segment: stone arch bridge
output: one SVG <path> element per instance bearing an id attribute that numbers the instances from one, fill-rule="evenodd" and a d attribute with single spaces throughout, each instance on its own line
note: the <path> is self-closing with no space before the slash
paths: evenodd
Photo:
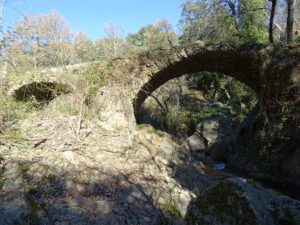
<path id="1" fill-rule="evenodd" d="M 110 87 L 116 87 L 119 91 L 128 92 L 126 95 L 132 103 L 134 111 L 138 111 L 145 99 L 154 91 L 168 81 L 174 78 L 187 74 L 204 71 L 209 72 L 217 72 L 235 78 L 254 90 L 261 101 L 271 101 L 275 104 L 284 97 L 288 97 L 290 101 L 297 99 L 296 88 L 300 81 L 300 46 L 277 46 L 255 45 L 232 46 L 228 45 L 212 45 L 206 46 L 201 42 L 190 45 L 168 49 L 161 49 L 143 54 L 136 58 L 124 59 L 118 59 L 107 62 L 100 63 L 108 81 L 105 87 L 99 89 L 102 96 Z M 41 90 L 42 86 L 49 87 L 53 91 L 57 91 L 61 94 L 71 92 L 71 88 L 67 84 L 73 79 L 79 76 L 77 71 L 90 65 L 89 63 L 78 65 L 46 69 L 37 74 L 28 73 L 19 78 L 10 80 L 8 94 L 19 100 L 28 100 L 30 94 L 36 95 L 44 93 L 36 93 L 35 87 Z"/>
<path id="2" fill-rule="evenodd" d="M 200 42 L 186 46 L 181 46 L 170 49 L 162 49 L 143 54 L 136 58 L 117 59 L 104 63 L 100 63 L 107 81 L 104 86 L 99 89 L 95 102 L 99 110 L 99 119 L 109 127 L 126 127 L 134 130 L 135 120 L 134 114 L 137 113 L 144 100 L 156 89 L 168 81 L 181 75 L 203 71 L 220 73 L 235 78 L 250 87 L 256 92 L 259 102 L 255 110 L 244 123 L 244 132 L 237 134 L 234 141 L 226 149 L 230 154 L 241 155 L 250 162 L 260 160 L 261 158 L 274 161 L 267 169 L 260 165 L 258 167 L 269 172 L 276 168 L 283 168 L 280 173 L 299 180 L 300 170 L 299 166 L 300 146 L 299 140 L 300 132 L 299 107 L 300 65 L 300 45 L 280 46 L 252 45 L 235 46 L 227 45 L 206 45 Z M 68 82 L 74 78 L 78 69 L 88 64 L 84 65 L 62 68 L 50 73 L 43 71 L 44 77 L 35 78 L 28 76 L 17 83 L 11 83 L 9 94 L 20 100 L 26 100 L 21 96 L 27 96 L 23 90 L 33 90 L 37 83 L 49 84 L 53 82 L 62 94 L 73 90 L 64 87 L 68 87 Z M 263 132 L 268 136 L 267 142 L 258 135 Z M 298 165 L 298 171 L 290 167 L 291 163 Z M 272 156 L 268 155 L 268 151 L 272 152 Z M 266 152 L 259 151 L 267 148 Z M 296 163 L 292 160 L 296 158 Z M 61 82 L 64 86 L 59 85 Z"/>
<path id="3" fill-rule="evenodd" d="M 229 46 L 218 45 L 216 46 L 204 46 L 197 44 L 186 47 L 180 47 L 169 50 L 163 50 L 146 54 L 140 58 L 142 67 L 138 73 L 133 76 L 133 94 L 134 92 L 133 104 L 136 112 L 138 111 L 141 105 L 148 96 L 159 87 L 171 79 L 187 74 L 204 71 L 209 72 L 217 72 L 235 78 L 254 90 L 258 98 L 263 102 L 271 102 L 276 105 L 281 103 L 279 101 L 288 96 L 290 100 L 284 99 L 288 101 L 297 98 L 297 90 L 290 87 L 296 87 L 300 76 L 300 46 L 292 46 L 278 47 L 259 45 Z"/>

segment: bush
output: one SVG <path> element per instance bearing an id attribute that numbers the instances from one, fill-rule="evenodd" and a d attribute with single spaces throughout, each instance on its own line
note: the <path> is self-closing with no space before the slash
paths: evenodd
<path id="1" fill-rule="evenodd" d="M 95 96 L 97 91 L 99 87 L 103 86 L 105 83 L 104 69 L 103 68 L 102 69 L 100 64 L 95 64 L 93 63 L 90 65 L 82 71 L 82 75 L 84 79 L 86 87 L 88 88 L 87 92 L 89 96 Z"/>

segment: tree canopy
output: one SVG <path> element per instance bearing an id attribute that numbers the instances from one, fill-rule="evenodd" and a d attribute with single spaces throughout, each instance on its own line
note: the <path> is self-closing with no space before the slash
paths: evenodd
<path id="1" fill-rule="evenodd" d="M 264 0 L 214 0 L 210 1 L 204 0 L 187 0 L 182 6 L 182 18 L 180 23 L 183 34 L 181 40 L 185 42 L 196 40 L 214 41 L 221 42 L 227 41 L 244 42 L 262 42 L 266 41 L 265 26 L 267 11 Z"/>

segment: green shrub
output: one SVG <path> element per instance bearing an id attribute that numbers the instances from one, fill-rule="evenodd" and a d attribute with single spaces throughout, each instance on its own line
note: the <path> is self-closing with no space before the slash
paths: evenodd
<path id="1" fill-rule="evenodd" d="M 82 76 L 86 85 L 88 94 L 90 96 L 95 96 L 97 91 L 99 87 L 103 86 L 105 83 L 105 73 L 103 67 L 102 69 L 100 64 L 92 64 L 90 65 L 82 71 Z"/>
<path id="2" fill-rule="evenodd" d="M 185 136 L 189 128 L 189 125 L 191 121 L 191 119 L 188 111 L 182 110 L 179 108 L 175 108 L 177 109 L 173 109 L 166 114 L 163 122 L 169 131 L 174 134 L 180 136 Z"/>

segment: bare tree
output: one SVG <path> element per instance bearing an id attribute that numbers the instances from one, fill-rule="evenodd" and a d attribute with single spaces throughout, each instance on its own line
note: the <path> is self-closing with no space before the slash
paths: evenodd
<path id="1" fill-rule="evenodd" d="M 74 47 L 75 51 L 74 60 L 73 58 L 74 63 L 86 62 L 95 60 L 98 54 L 97 55 L 97 50 L 95 44 L 88 38 L 84 32 L 80 32 L 76 34 L 75 34 L 73 42 Z"/>
<path id="2" fill-rule="evenodd" d="M 10 35 L 9 36 L 9 31 L 8 27 L 9 19 L 6 18 L 7 10 L 9 7 L 13 13 L 22 14 L 19 10 L 14 7 L 13 8 L 13 3 L 15 3 L 19 1 L 17 0 L 0 0 L 0 57 L 1 61 L 5 63 L 5 64 L 4 68 L 8 68 L 6 64 L 8 63 L 12 66 L 15 67 L 14 61 L 11 58 L 13 57 L 6 51 L 7 46 L 11 43 L 12 39 Z"/>
<path id="3" fill-rule="evenodd" d="M 117 25 L 111 22 L 110 22 L 106 24 L 105 27 L 104 31 L 106 36 L 105 40 L 106 40 L 105 46 L 107 49 L 106 53 L 105 53 L 107 58 L 117 58 L 120 54 L 122 47 L 124 44 L 124 40 L 122 36 L 121 28 Z"/>
<path id="4" fill-rule="evenodd" d="M 167 41 L 170 46 L 171 47 L 175 45 L 177 41 L 177 36 L 172 27 L 172 25 L 169 21 L 165 19 L 161 19 L 156 22 L 155 25 L 160 31 L 164 36 L 164 37 Z"/>
<path id="5" fill-rule="evenodd" d="M 274 42 L 273 33 L 274 17 L 275 19 L 276 8 L 277 0 L 270 0 L 272 4 L 271 8 L 271 12 L 269 24 L 269 42 L 272 43 Z"/>
<path id="6" fill-rule="evenodd" d="M 72 46 L 73 36 L 72 32 L 64 18 L 54 11 L 47 15 L 41 14 L 34 16 L 24 15 L 20 21 L 13 25 L 10 33 L 10 37 L 12 40 L 7 47 L 8 54 L 15 58 L 19 65 L 32 67 L 33 66 L 36 68 L 42 66 L 55 66 L 68 64 L 73 53 L 73 44 Z"/>

